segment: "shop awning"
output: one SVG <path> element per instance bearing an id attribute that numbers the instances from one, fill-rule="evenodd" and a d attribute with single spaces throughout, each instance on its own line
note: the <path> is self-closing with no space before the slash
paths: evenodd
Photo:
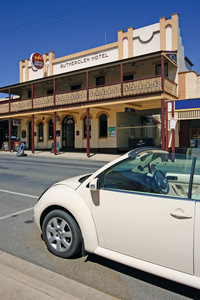
<path id="1" fill-rule="evenodd" d="M 175 101 L 175 111 L 177 115 L 177 119 L 179 120 L 194 119 L 200 119 L 200 98 L 196 99 L 191 99 L 179 100 Z"/>
<path id="2" fill-rule="evenodd" d="M 200 111 L 200 98 L 196 98 L 198 99 L 193 99 L 177 100 L 175 102 L 175 110 L 180 110 L 199 109 Z"/>

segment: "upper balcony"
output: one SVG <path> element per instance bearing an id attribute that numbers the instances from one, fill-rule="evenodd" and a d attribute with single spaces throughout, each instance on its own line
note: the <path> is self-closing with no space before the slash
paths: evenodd
<path id="1" fill-rule="evenodd" d="M 46 110 L 54 107 L 54 109 L 85 105 L 108 100 L 123 101 L 123 99 L 136 99 L 141 96 L 145 97 L 156 95 L 161 95 L 163 92 L 172 98 L 177 98 L 177 84 L 175 83 L 176 71 L 175 67 L 168 62 L 164 62 L 166 76 L 161 75 L 161 66 L 157 57 L 156 59 L 148 59 L 136 62 L 131 61 L 125 64 L 111 65 L 82 72 L 84 71 L 69 74 L 65 74 L 51 78 L 44 78 L 41 80 L 37 80 L 30 82 L 23 83 L 0 89 L 0 92 L 6 92 L 17 97 L 5 100 L 0 102 L 0 115 L 29 112 Z"/>

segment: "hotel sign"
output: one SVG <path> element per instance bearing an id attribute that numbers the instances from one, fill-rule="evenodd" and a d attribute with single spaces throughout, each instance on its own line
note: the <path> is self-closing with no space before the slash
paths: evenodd
<path id="1" fill-rule="evenodd" d="M 55 62 L 53 66 L 53 71 L 54 75 L 59 74 L 65 72 L 70 72 L 75 70 L 79 70 L 81 69 L 99 65 L 104 64 L 118 60 L 118 51 L 117 47 L 115 48 L 109 49 L 107 50 L 94 53 L 87 55 L 77 57 L 77 58 L 66 60 L 62 62 L 57 63 Z"/>
<path id="2" fill-rule="evenodd" d="M 108 53 L 104 52 L 106 53 L 102 53 L 93 55 L 86 57 L 81 58 L 69 61 L 69 62 L 62 63 L 60 64 L 60 68 L 69 68 L 67 67 L 78 65 L 87 63 L 91 61 L 100 61 L 105 59 L 109 57 Z"/>

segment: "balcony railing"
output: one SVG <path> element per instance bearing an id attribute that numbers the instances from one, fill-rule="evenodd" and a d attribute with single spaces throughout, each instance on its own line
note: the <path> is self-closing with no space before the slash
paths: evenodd
<path id="1" fill-rule="evenodd" d="M 36 98 L 33 99 L 33 108 L 37 109 L 38 108 L 43 108 L 51 106 L 55 105 L 54 104 L 54 96 L 52 95 L 47 95 L 49 96 L 45 96 Z"/>
<path id="2" fill-rule="evenodd" d="M 9 112 L 9 103 L 4 103 L 0 104 L 0 114 L 6 113 Z"/>
<path id="3" fill-rule="evenodd" d="M 87 100 L 87 90 L 78 90 L 80 91 L 76 91 L 70 92 L 57 94 L 56 97 L 56 105 L 65 105 L 78 103 L 82 102 L 86 102 Z"/>
<path id="4" fill-rule="evenodd" d="M 164 80 L 164 90 L 165 92 L 174 96 L 178 95 L 177 94 L 177 86 L 174 82 L 169 79 L 170 78 L 165 77 Z"/>
<path id="5" fill-rule="evenodd" d="M 25 100 L 15 101 L 11 101 L 10 106 L 10 112 L 17 112 L 27 110 L 31 110 L 32 106 L 32 101 L 31 99 L 27 99 Z M 0 106 L 1 108 L 1 104 Z"/>
<path id="6" fill-rule="evenodd" d="M 149 94 L 159 92 L 163 91 L 162 90 L 162 81 L 161 77 L 152 77 L 154 78 L 149 78 L 131 81 L 129 82 L 125 82 L 123 85 L 123 92 L 124 96 L 140 95 L 145 94 Z"/>
<path id="7" fill-rule="evenodd" d="M 109 85 L 92 88 L 89 89 L 89 101 L 98 100 L 102 100 L 106 99 L 117 98 L 121 97 L 121 84 L 111 84 Z"/>
<path id="8" fill-rule="evenodd" d="M 38 97 L 35 97 L 32 99 L 10 100 L 4 101 L 0 104 L 0 114 L 17 112 L 29 110 L 49 108 L 54 106 L 72 105 L 95 101 L 110 99 L 114 99 L 133 96 L 143 95 L 147 95 L 155 93 L 162 93 L 162 79 L 160 75 L 155 77 L 136 80 L 120 83 L 116 83 L 102 86 L 92 87 L 88 89 L 84 89 L 56 94 L 54 99 L 54 95 L 50 95 Z M 176 83 L 167 78 L 164 78 L 164 92 L 169 93 L 170 95 L 177 96 L 177 87 Z"/>

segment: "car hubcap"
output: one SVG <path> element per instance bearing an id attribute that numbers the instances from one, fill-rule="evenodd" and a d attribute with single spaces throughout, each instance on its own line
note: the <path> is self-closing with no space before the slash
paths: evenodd
<path id="1" fill-rule="evenodd" d="M 57 217 L 55 217 L 50 220 L 47 225 L 46 232 L 48 241 L 52 248 L 53 248 L 59 252 L 63 252 L 67 250 L 68 250 L 71 245 L 72 241 L 72 233 L 71 229 L 69 225 L 64 219 Z"/>

